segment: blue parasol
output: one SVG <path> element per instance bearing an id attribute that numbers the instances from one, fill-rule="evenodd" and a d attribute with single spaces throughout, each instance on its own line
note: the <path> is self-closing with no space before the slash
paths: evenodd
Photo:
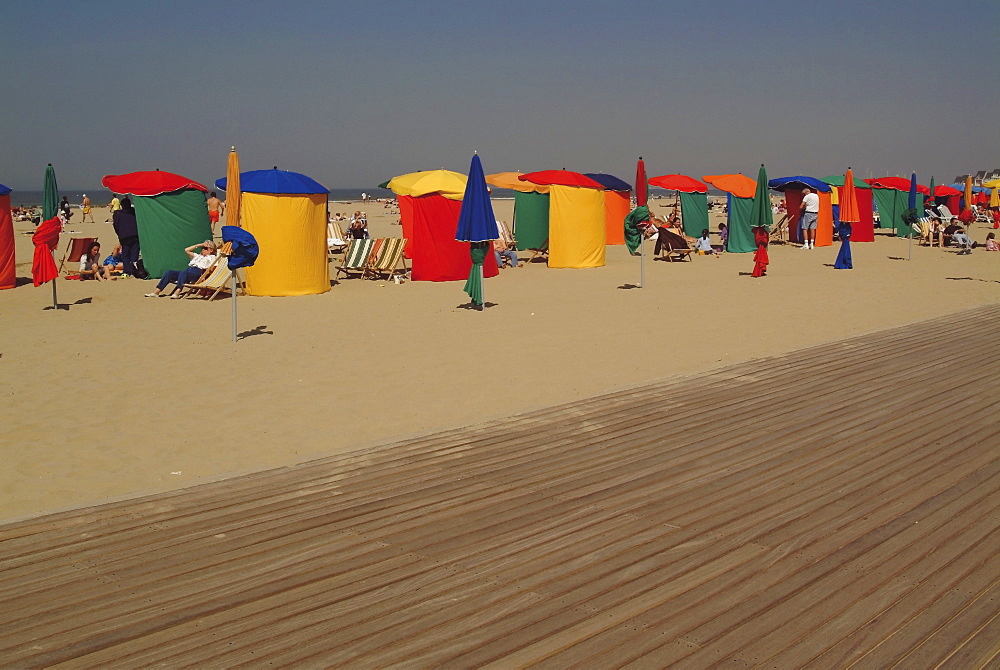
<path id="1" fill-rule="evenodd" d="M 482 309 L 485 305 L 483 294 L 483 263 L 490 248 L 490 241 L 500 238 L 483 169 L 478 154 L 473 155 L 460 211 L 455 240 L 470 243 L 470 253 L 473 263 L 464 290 L 470 297 L 474 304 L 479 304 Z"/>
<path id="2" fill-rule="evenodd" d="M 232 314 L 233 334 L 233 341 L 237 342 L 237 286 L 236 269 L 252 266 L 255 262 L 259 254 L 259 246 L 253 235 L 246 230 L 236 226 L 227 226 L 221 228 L 223 242 L 231 244 L 231 251 L 227 264 L 232 273 L 232 290 L 233 310 Z"/>

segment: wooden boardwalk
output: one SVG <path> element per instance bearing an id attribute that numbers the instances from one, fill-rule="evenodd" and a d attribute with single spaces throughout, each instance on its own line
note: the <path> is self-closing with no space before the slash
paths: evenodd
<path id="1" fill-rule="evenodd" d="M 448 667 L 676 667 L 875 668 L 980 667 L 1000 665 L 1000 346 L 1000 310 L 997 306 L 513 417 L 292 467 L 173 492 L 0 526 L 0 665 L 90 667 Z"/>

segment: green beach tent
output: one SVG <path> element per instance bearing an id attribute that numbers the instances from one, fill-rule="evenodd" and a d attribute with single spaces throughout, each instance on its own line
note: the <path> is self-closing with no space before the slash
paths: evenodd
<path id="1" fill-rule="evenodd" d="M 159 170 L 106 176 L 102 180 L 102 184 L 114 193 L 126 193 L 132 195 L 136 214 L 143 264 L 150 277 L 159 278 L 168 270 L 183 268 L 190 262 L 184 248 L 213 237 L 206 202 L 207 187 L 181 176 Z"/>

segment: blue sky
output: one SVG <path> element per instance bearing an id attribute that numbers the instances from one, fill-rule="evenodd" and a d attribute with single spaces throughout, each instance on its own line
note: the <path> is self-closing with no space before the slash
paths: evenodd
<path id="1" fill-rule="evenodd" d="M 453 2 L 153 2 L 8 0 L 2 8 L 6 39 L 0 44 L 6 93 L 0 112 L 0 182 L 21 190 L 40 190 L 45 163 L 53 162 L 63 189 L 95 188 L 104 174 L 159 168 L 207 182 L 224 175 L 228 147 L 236 144 L 244 170 L 278 167 L 306 173 L 331 188 L 370 187 L 399 173 L 443 167 L 464 172 L 477 149 L 487 172 L 557 168 L 610 172 L 631 181 L 637 156 L 644 155 L 650 174 L 755 173 L 763 161 L 770 176 L 841 174 L 850 164 L 860 176 L 917 173 L 925 183 L 933 173 L 939 183 L 970 170 L 1000 167 L 1000 135 L 997 130 L 1000 75 L 994 61 L 1000 6 L 995 0 L 801 3 L 757 2 Z"/>

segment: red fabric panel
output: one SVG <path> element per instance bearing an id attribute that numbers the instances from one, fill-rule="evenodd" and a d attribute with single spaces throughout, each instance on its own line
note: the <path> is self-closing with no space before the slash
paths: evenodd
<path id="1" fill-rule="evenodd" d="M 606 231 L 606 245 L 625 245 L 624 234 L 624 222 L 631 210 L 629 192 L 617 191 L 605 191 L 604 200 Z"/>
<path id="2" fill-rule="evenodd" d="M 33 235 L 32 240 L 35 245 L 32 267 L 33 284 L 37 287 L 47 282 L 55 279 L 58 275 L 58 270 L 52 254 L 57 247 L 61 230 L 61 222 L 55 217 L 40 224 Z"/>
<path id="3" fill-rule="evenodd" d="M 461 201 L 447 199 L 439 195 L 433 194 L 412 198 L 413 212 L 412 281 L 466 281 L 472 266 L 469 243 L 459 242 L 455 240 Z M 494 253 L 487 253 L 483 268 L 484 278 L 490 278 L 499 274 Z"/>
<path id="4" fill-rule="evenodd" d="M 858 206 L 860 222 L 852 223 L 852 234 L 850 240 L 852 243 L 857 242 L 874 242 L 873 196 L 871 189 L 863 189 L 855 188 L 854 192 Z"/>
<path id="5" fill-rule="evenodd" d="M 9 194 L 0 196 L 0 290 L 14 288 L 16 283 L 15 246 L 12 216 Z"/>
<path id="6" fill-rule="evenodd" d="M 799 236 L 799 215 L 802 198 L 802 190 L 790 189 L 785 190 L 784 194 L 788 217 L 787 227 L 789 236 L 789 241 L 793 243 L 801 243 Z"/>
<path id="7" fill-rule="evenodd" d="M 413 234 L 413 205 L 411 196 L 397 196 L 400 212 L 400 218 L 402 230 L 402 236 L 408 240 L 404 248 L 404 257 L 408 259 L 413 259 L 412 250 L 414 245 Z"/>
<path id="8" fill-rule="evenodd" d="M 944 203 L 950 212 L 957 216 L 960 210 L 962 195 L 951 195 L 944 198 Z M 948 222 L 944 222 L 946 226 Z"/>

